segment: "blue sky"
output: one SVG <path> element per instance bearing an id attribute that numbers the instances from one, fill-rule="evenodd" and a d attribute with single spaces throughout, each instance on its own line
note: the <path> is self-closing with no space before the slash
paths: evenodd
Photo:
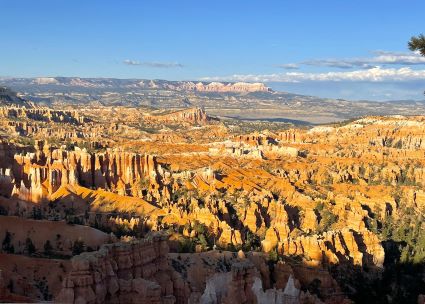
<path id="1" fill-rule="evenodd" d="M 422 99 L 425 86 L 425 59 L 407 50 L 407 42 L 411 36 L 425 32 L 425 1 L 421 0 L 373 0 L 343 1 L 339 0 L 255 1 L 157 1 L 45 0 L 35 1 L 1 0 L 0 31 L 2 42 L 0 49 L 0 75 L 26 77 L 59 76 L 137 78 L 180 80 L 265 81 L 274 88 L 299 93 L 339 98 L 380 100 L 409 98 Z"/>

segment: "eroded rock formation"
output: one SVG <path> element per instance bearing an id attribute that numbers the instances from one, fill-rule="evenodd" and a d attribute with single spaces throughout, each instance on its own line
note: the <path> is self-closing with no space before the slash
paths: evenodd
<path id="1" fill-rule="evenodd" d="M 191 109 L 175 111 L 170 113 L 161 114 L 161 113 L 150 115 L 145 116 L 144 118 L 146 121 L 158 123 L 182 123 L 182 124 L 186 123 L 195 124 L 205 124 L 212 119 L 207 116 L 206 112 L 200 108 L 193 108 Z"/>
<path id="2" fill-rule="evenodd" d="M 0 123 L 3 139 L 0 145 L 0 213 L 12 220 L 4 221 L 11 229 L 0 229 L 3 254 L 18 262 L 15 256 L 52 261 L 57 254 L 64 260 L 75 254 L 72 273 L 61 269 L 64 288 L 60 296 L 77 302 L 86 297 L 88 302 L 117 301 L 134 302 L 137 297 L 155 302 L 196 303 L 229 303 L 233 300 L 249 303 L 280 301 L 318 302 L 339 303 L 362 290 L 351 279 L 358 275 L 364 280 L 379 280 L 389 262 L 402 260 L 421 266 L 423 258 L 420 246 L 425 202 L 424 117 L 369 117 L 344 124 L 301 129 L 277 130 L 251 130 L 249 125 L 238 126 L 222 122 L 204 124 L 209 118 L 200 108 L 167 113 L 128 108 L 114 109 L 100 106 L 92 109 L 63 110 L 7 108 Z M 58 290 L 52 282 L 61 280 L 57 274 L 44 280 L 38 276 L 21 283 L 29 274 L 18 267 L 17 274 L 8 268 L 2 275 L 20 286 L 15 293 L 40 300 L 48 300 Z M 158 230 L 167 231 L 171 250 L 168 263 L 152 241 L 131 241 Z M 83 251 L 96 250 L 100 245 L 119 238 L 123 243 L 103 246 L 98 252 L 78 254 Z M 53 232 L 58 226 L 63 232 L 59 239 Z M 347 278 L 337 272 L 348 268 Z M 92 240 L 92 235 L 99 235 L 99 243 Z M 45 284 L 52 287 L 47 293 Z"/>
<path id="3" fill-rule="evenodd" d="M 161 169 L 154 156 L 110 150 L 104 153 L 89 153 L 84 150 L 69 151 L 51 148 L 42 142 L 37 142 L 35 153 L 16 154 L 4 164 L 0 174 L 0 180 L 3 184 L 1 190 L 2 194 L 8 197 L 17 197 L 22 200 L 33 202 L 49 201 L 51 197 L 60 187 L 71 185 L 80 185 L 95 189 L 99 188 L 112 191 L 122 195 L 131 195 L 138 196 L 139 182 L 145 179 L 151 180 L 153 186 L 158 188 Z"/>
<path id="4" fill-rule="evenodd" d="M 129 243 L 120 243 L 108 245 L 103 245 L 99 251 L 90 253 L 84 253 L 72 259 L 72 270 L 63 282 L 63 287 L 56 300 L 62 303 L 129 303 L 143 303 L 172 304 L 176 302 L 173 293 L 173 284 L 171 280 L 170 271 L 167 261 L 168 246 L 164 237 L 160 235 L 152 235 L 151 238 Z"/>

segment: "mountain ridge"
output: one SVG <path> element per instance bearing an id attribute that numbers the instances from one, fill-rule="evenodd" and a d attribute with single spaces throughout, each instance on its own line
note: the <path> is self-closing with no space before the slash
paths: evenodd
<path id="1" fill-rule="evenodd" d="M 111 88 L 132 89 L 148 89 L 163 90 L 182 91 L 205 92 L 222 92 L 239 93 L 262 92 L 272 92 L 274 91 L 263 83 L 237 82 L 222 82 L 190 81 L 173 81 L 158 79 L 129 79 L 107 78 L 94 78 L 72 77 L 37 77 L 35 78 L 0 78 L 0 83 L 7 85 L 12 85 L 29 86 L 33 85 L 46 86 L 79 87 L 97 89 Z"/>
<path id="2" fill-rule="evenodd" d="M 336 122 L 368 115 L 392 115 L 396 114 L 409 115 L 425 114 L 425 103 L 421 102 L 400 101 L 382 102 L 360 100 L 356 101 L 311 96 L 271 90 L 264 84 L 257 83 L 211 82 L 177 81 L 104 78 L 57 77 L 20 78 L 0 78 L 0 86 L 7 86 L 12 90 L 18 92 L 18 96 L 32 102 L 38 106 L 47 106 L 61 109 L 65 107 L 94 105 L 105 106 L 145 107 L 175 109 L 182 109 L 196 107 L 205 108 L 211 115 L 253 120 L 280 121 L 281 119 L 314 123 L 325 123 Z"/>

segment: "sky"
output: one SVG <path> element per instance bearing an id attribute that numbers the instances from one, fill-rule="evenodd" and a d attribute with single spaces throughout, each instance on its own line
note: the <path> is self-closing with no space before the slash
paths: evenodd
<path id="1" fill-rule="evenodd" d="M 330 0 L 264 1 L 254 0 L 201 1 L 187 0 L 152 1 L 110 0 L 37 0 L 0 0 L 1 7 L 0 14 L 0 77 L 52 77 L 59 76 L 127 78 L 182 80 L 265 82 L 276 90 L 333 98 L 379 100 L 424 99 L 425 79 L 425 58 L 408 50 L 407 43 L 411 36 L 425 33 L 425 0 L 358 0 L 354 1 Z"/>

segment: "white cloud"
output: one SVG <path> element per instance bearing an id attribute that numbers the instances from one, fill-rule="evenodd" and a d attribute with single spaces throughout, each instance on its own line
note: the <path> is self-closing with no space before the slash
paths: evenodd
<path id="1" fill-rule="evenodd" d="M 345 69 L 349 69 L 357 67 L 358 68 L 365 68 L 365 69 L 373 67 L 373 66 L 370 61 L 368 61 L 360 59 L 320 59 L 316 60 L 311 60 L 302 62 L 299 64 L 313 66 L 329 67 Z"/>
<path id="2" fill-rule="evenodd" d="M 284 69 L 299 69 L 299 65 L 298 64 L 290 63 L 288 64 L 284 64 L 278 65 L 276 66 Z"/>
<path id="3" fill-rule="evenodd" d="M 154 68 L 179 68 L 183 67 L 183 65 L 179 63 L 175 62 L 143 62 L 132 60 L 127 59 L 122 62 L 127 65 L 138 66 L 142 66 Z"/>
<path id="4" fill-rule="evenodd" d="M 406 53 L 400 52 L 378 51 L 371 52 L 376 56 L 369 58 L 360 58 L 338 59 L 321 59 L 309 60 L 298 63 L 304 65 L 315 66 L 330 67 L 346 69 L 355 68 L 360 68 L 369 69 L 377 65 L 425 65 L 425 57 L 421 56 L 418 52 L 410 52 Z M 278 65 L 282 67 L 289 65 L 289 66 L 293 65 L 297 66 L 299 64 L 293 63 Z"/>
<path id="5" fill-rule="evenodd" d="M 421 56 L 419 52 L 399 53 L 395 52 L 381 51 L 375 51 L 376 57 L 372 58 L 370 63 L 383 64 L 401 64 L 406 65 L 425 64 L 425 57 Z"/>
<path id="6" fill-rule="evenodd" d="M 316 73 L 292 72 L 268 74 L 258 74 L 260 75 L 251 74 L 239 75 L 237 74 L 229 76 L 219 77 L 205 77 L 200 80 L 207 81 L 235 81 L 258 82 L 283 82 L 292 83 L 310 81 L 331 81 L 338 82 L 342 81 L 367 82 L 394 82 L 418 80 L 425 80 L 425 70 L 414 70 L 409 67 L 395 68 L 388 68 L 374 67 L 374 68 L 363 70 Z"/>
<path id="7" fill-rule="evenodd" d="M 133 60 L 127 59 L 123 61 L 124 64 L 131 65 L 140 65 L 140 61 Z"/>
<path id="8" fill-rule="evenodd" d="M 127 59 L 123 61 L 124 64 L 131 65 L 140 65 L 142 64 L 138 61 L 136 61 Z"/>

